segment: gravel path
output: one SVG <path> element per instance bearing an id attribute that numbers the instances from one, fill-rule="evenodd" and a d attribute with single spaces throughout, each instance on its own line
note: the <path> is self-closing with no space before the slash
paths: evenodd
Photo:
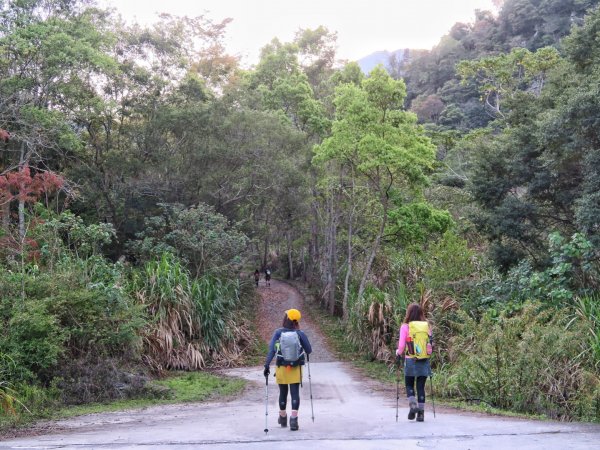
<path id="1" fill-rule="evenodd" d="M 261 296 L 258 312 L 258 321 L 257 326 L 262 339 L 268 343 L 270 340 L 275 329 L 281 327 L 286 310 L 294 308 L 300 310 L 302 317 L 300 324 L 301 328 L 309 338 L 313 351 L 310 358 L 310 362 L 331 362 L 336 360 L 329 350 L 324 336 L 316 324 L 311 320 L 310 315 L 306 313 L 306 307 L 302 295 L 293 287 L 282 281 L 272 280 L 270 286 L 265 286 L 262 280 L 257 292 Z"/>

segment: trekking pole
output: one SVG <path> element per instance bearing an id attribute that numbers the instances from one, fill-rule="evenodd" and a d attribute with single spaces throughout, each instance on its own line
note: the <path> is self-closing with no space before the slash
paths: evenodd
<path id="1" fill-rule="evenodd" d="M 268 375 L 265 375 L 266 384 L 265 393 L 265 427 L 264 431 L 266 435 L 267 435 L 269 431 L 268 428 Z"/>
<path id="2" fill-rule="evenodd" d="M 433 375 L 433 371 L 431 371 L 430 376 L 431 391 L 432 403 L 433 412 L 434 418 L 436 417 L 435 408 L 434 390 Z M 434 356 L 433 347 L 433 343 L 432 346 L 432 350 L 431 355 L 432 357 Z"/>
<path id="3" fill-rule="evenodd" d="M 436 417 L 435 408 L 434 392 L 433 377 L 433 373 L 430 377 L 431 389 L 432 403 L 434 419 Z"/>
<path id="4" fill-rule="evenodd" d="M 312 392 L 311 377 L 309 355 L 307 354 L 306 356 L 308 369 L 309 381 L 309 388 L 311 404 L 311 413 L 312 421 L 314 424 L 314 418 L 313 399 Z"/>
<path id="5" fill-rule="evenodd" d="M 396 372 L 396 422 L 398 422 L 399 406 L 399 398 L 400 394 L 399 392 L 400 374 L 399 376 L 400 370 L 400 357 L 397 357 Z"/>

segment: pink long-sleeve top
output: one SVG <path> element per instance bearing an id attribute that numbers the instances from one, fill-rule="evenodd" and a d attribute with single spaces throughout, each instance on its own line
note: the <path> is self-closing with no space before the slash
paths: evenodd
<path id="1" fill-rule="evenodd" d="M 396 351 L 396 355 L 400 356 L 404 354 L 407 340 L 409 332 L 409 326 L 407 323 L 403 323 L 400 328 L 398 346 Z M 427 353 L 430 354 L 432 353 L 432 347 L 429 342 L 427 345 Z M 432 335 L 431 327 L 429 327 L 429 333 L 430 339 Z M 405 358 L 412 358 L 414 357 L 406 355 Z"/>

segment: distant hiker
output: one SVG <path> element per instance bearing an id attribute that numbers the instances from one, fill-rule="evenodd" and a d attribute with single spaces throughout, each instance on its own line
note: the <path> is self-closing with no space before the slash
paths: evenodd
<path id="1" fill-rule="evenodd" d="M 257 288 L 259 285 L 260 273 L 258 269 L 256 269 L 254 273 L 254 278 L 256 286 Z"/>
<path id="2" fill-rule="evenodd" d="M 287 416 L 286 409 L 288 390 L 291 396 L 291 407 L 290 430 L 298 430 L 298 411 L 300 403 L 299 389 L 302 381 L 302 367 L 305 362 L 305 355 L 309 355 L 312 351 L 309 340 L 303 331 L 299 330 L 299 322 L 302 314 L 296 309 L 291 309 L 286 311 L 283 322 L 283 327 L 276 330 L 273 335 L 269 345 L 269 350 L 264 367 L 264 376 L 268 377 L 270 373 L 270 363 L 276 356 L 276 366 L 275 377 L 280 390 L 279 399 L 279 412 L 278 423 L 283 427 L 287 427 Z"/>
<path id="3" fill-rule="evenodd" d="M 265 270 L 265 281 L 267 286 L 270 286 L 271 275 L 271 271 L 270 268 L 267 267 Z"/>
<path id="4" fill-rule="evenodd" d="M 409 403 L 409 408 L 408 420 L 416 419 L 419 423 L 424 421 L 425 395 L 425 385 L 428 377 L 432 375 L 430 361 L 433 343 L 431 330 L 420 305 L 413 303 L 408 306 L 404 321 L 400 329 L 398 346 L 396 352 L 398 364 L 404 354 L 404 371 L 406 391 Z M 417 398 L 415 398 L 415 380 L 416 384 Z"/>

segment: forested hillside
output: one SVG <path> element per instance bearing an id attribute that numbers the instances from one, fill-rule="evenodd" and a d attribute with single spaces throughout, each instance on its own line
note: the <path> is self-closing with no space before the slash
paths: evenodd
<path id="1" fill-rule="evenodd" d="M 416 52 L 389 74 L 381 65 L 365 76 L 357 63 L 337 64 L 335 33 L 323 27 L 298 31 L 292 42 L 271 41 L 262 48 L 259 62 L 248 70 L 224 50 L 228 21 L 164 16 L 152 27 L 125 24 L 115 14 L 80 0 L 0 0 L 0 402 L 6 415 L 49 406 L 150 395 L 140 375 L 241 364 L 246 350 L 255 344 L 250 322 L 255 292 L 248 276 L 256 268 L 272 267 L 276 277 L 306 281 L 328 313 L 337 317 L 355 351 L 366 358 L 392 363 L 398 330 L 408 303 L 420 301 L 435 327 L 435 368 L 440 394 L 456 399 L 477 398 L 497 407 L 569 420 L 600 420 L 600 278 L 598 229 L 600 222 L 600 11 L 596 1 L 506 0 L 497 16 L 478 10 L 474 24 L 456 24 L 432 51 Z"/>

